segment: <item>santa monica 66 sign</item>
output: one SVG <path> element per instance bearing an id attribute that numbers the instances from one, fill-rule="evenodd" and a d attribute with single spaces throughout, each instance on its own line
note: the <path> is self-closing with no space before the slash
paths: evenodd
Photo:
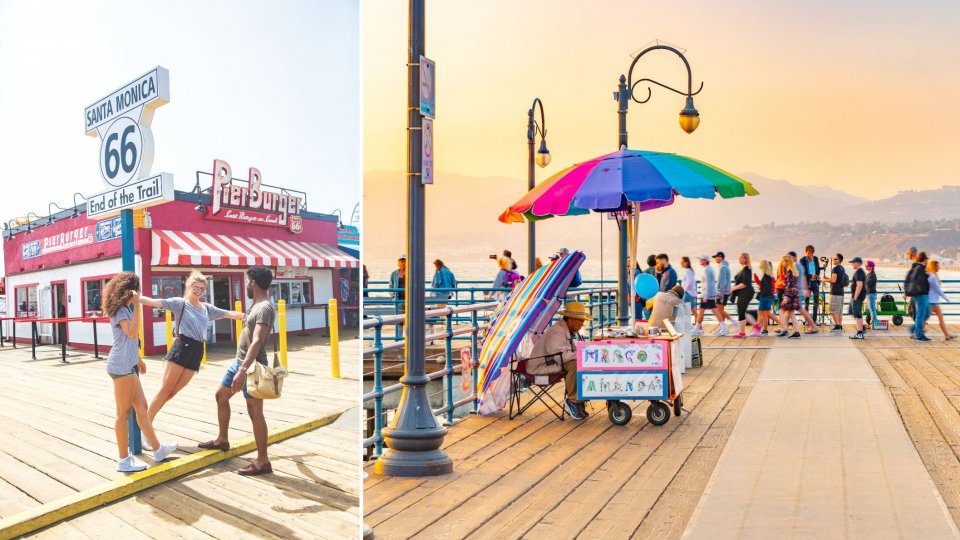
<path id="1" fill-rule="evenodd" d="M 143 207 L 173 199 L 173 176 L 165 173 L 150 177 L 154 151 L 153 137 L 150 127 L 155 109 L 169 102 L 169 71 L 159 66 L 87 107 L 84 113 L 85 133 L 90 136 L 99 136 L 101 140 L 99 155 L 99 170 L 107 191 L 88 198 L 88 213 L 90 217 L 112 215 L 125 208 Z"/>

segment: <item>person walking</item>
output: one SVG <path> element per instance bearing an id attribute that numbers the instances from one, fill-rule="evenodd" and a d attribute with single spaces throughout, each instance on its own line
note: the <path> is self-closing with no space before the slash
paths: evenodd
<path id="1" fill-rule="evenodd" d="M 399 301 L 403 301 L 405 298 L 406 268 L 406 259 L 405 255 L 401 255 L 397 261 L 397 269 L 392 272 L 389 279 L 389 289 L 399 289 L 390 293 L 392 297 Z"/>
<path id="2" fill-rule="evenodd" d="M 919 252 L 916 257 L 907 275 L 904 285 L 904 294 L 914 303 L 914 321 L 912 338 L 922 342 L 928 342 L 932 340 L 925 335 L 924 329 L 926 321 L 930 314 L 929 301 L 930 285 L 926 270 L 928 259 L 926 252 Z"/>
<path id="3" fill-rule="evenodd" d="M 752 316 L 747 313 L 747 309 L 755 294 L 750 258 L 748 253 L 744 252 L 740 254 L 738 261 L 742 266 L 736 275 L 731 291 L 736 297 L 736 304 L 738 320 L 738 333 L 731 336 L 732 338 L 741 339 L 746 337 L 746 326 L 748 323 L 752 326 L 756 324 L 756 320 Z"/>
<path id="4" fill-rule="evenodd" d="M 139 332 L 142 308 L 139 303 L 140 278 L 133 272 L 121 272 L 108 281 L 103 290 L 101 306 L 104 314 L 109 317 L 113 340 L 106 364 L 106 371 L 113 381 L 113 387 L 116 406 L 115 433 L 118 450 L 117 472 L 137 472 L 147 468 L 147 464 L 129 454 L 129 432 L 128 423 L 131 406 L 136 414 L 136 420 L 144 437 L 155 450 L 153 456 L 155 463 L 162 462 L 178 448 L 176 443 L 161 444 L 154 431 L 145 396 L 139 377 L 147 372 L 146 364 L 139 356 Z"/>
<path id="5" fill-rule="evenodd" d="M 729 265 L 725 259 L 724 252 L 718 250 L 713 257 L 718 266 L 717 275 L 717 288 L 719 296 L 717 302 L 717 308 L 720 315 L 720 325 L 715 335 L 722 336 L 729 335 L 729 329 L 726 322 L 733 319 L 725 312 L 725 306 L 729 300 L 732 284 L 732 279 Z"/>
<path id="6" fill-rule="evenodd" d="M 876 302 L 877 298 L 877 276 L 875 272 L 875 262 L 869 259 L 866 263 L 867 278 L 866 279 L 867 291 L 872 328 L 879 329 L 879 324 L 877 316 Z"/>
<path id="7" fill-rule="evenodd" d="M 682 256 L 680 262 L 683 273 L 681 280 L 684 292 L 682 300 L 690 305 L 692 314 L 696 314 L 697 304 L 697 284 L 695 272 L 692 268 L 689 256 Z"/>
<path id="8" fill-rule="evenodd" d="M 767 329 L 770 320 L 772 307 L 775 297 L 773 271 L 772 264 L 767 260 L 762 260 L 758 263 L 761 276 L 759 280 L 758 309 L 758 324 L 754 327 L 754 331 L 750 336 L 760 336 L 769 334 Z"/>
<path id="9" fill-rule="evenodd" d="M 810 292 L 804 297 L 804 310 L 813 314 L 811 319 L 816 320 L 819 310 L 819 290 L 820 286 L 819 275 L 821 270 L 820 261 L 815 255 L 815 248 L 812 244 L 805 247 L 805 256 L 798 262 L 803 268 L 806 278 L 806 290 Z M 810 306 L 811 300 L 813 303 L 813 309 L 811 313 Z"/>
<path id="10" fill-rule="evenodd" d="M 788 255 L 784 255 L 780 262 L 778 270 L 784 277 L 784 292 L 783 299 L 780 305 L 780 320 L 781 330 L 776 334 L 781 337 L 786 337 L 797 339 L 801 337 L 797 321 L 794 312 L 800 309 L 800 301 L 798 279 L 798 273 L 792 257 Z M 788 331 L 788 322 L 793 324 L 794 331 L 791 335 Z"/>
<path id="11" fill-rule="evenodd" d="M 865 270 L 861 268 L 862 260 L 859 256 L 850 260 L 854 270 L 850 286 L 851 290 L 850 315 L 854 317 L 856 328 L 856 333 L 849 338 L 853 339 L 864 339 L 863 303 L 867 296 L 867 287 L 866 283 L 867 277 Z"/>
<path id="12" fill-rule="evenodd" d="M 926 268 L 928 274 L 929 288 L 929 298 L 930 312 L 937 316 L 940 328 L 943 333 L 945 340 L 953 340 L 956 336 L 950 333 L 946 325 L 941 307 L 939 302 L 950 302 L 950 300 L 943 291 L 938 273 L 940 266 L 939 261 L 934 260 L 930 260 Z"/>
<path id="13" fill-rule="evenodd" d="M 829 308 L 831 317 L 835 323 L 830 332 L 842 332 L 842 320 L 845 288 L 849 281 L 845 270 L 842 265 L 843 257 L 842 253 L 837 253 L 833 259 L 833 266 L 830 276 L 827 280 L 830 284 L 830 297 Z"/>
<path id="14" fill-rule="evenodd" d="M 442 260 L 437 259 L 433 262 L 435 269 L 435 273 L 432 282 L 432 287 L 436 289 L 455 289 L 458 284 L 455 276 Z M 438 296 L 446 296 L 447 300 L 453 297 L 454 291 L 443 291 L 437 292 Z"/>
<path id="15" fill-rule="evenodd" d="M 239 475 L 252 476 L 272 473 L 272 466 L 267 455 L 268 429 L 263 412 L 263 400 L 250 396 L 246 389 L 247 374 L 254 362 L 268 366 L 266 345 L 273 330 L 276 313 L 269 297 L 269 289 L 274 277 L 269 268 L 258 265 L 247 269 L 247 295 L 252 301 L 244 319 L 236 357 L 225 373 L 220 385 L 215 394 L 217 406 L 219 432 L 215 439 L 198 444 L 199 448 L 226 451 L 230 447 L 228 438 L 231 413 L 230 400 L 236 393 L 242 391 L 250 418 L 258 456 L 250 464 L 236 471 Z"/>
<path id="16" fill-rule="evenodd" d="M 718 321 L 723 320 L 723 311 L 718 307 L 717 302 L 719 295 L 714 271 L 709 263 L 709 255 L 701 255 L 698 259 L 704 273 L 701 282 L 701 297 L 700 308 L 696 317 L 696 323 L 690 334 L 697 336 L 703 335 L 702 327 L 702 323 L 706 310 L 711 310 Z"/>
<path id="17" fill-rule="evenodd" d="M 657 256 L 657 263 L 660 270 L 659 275 L 659 292 L 666 292 L 672 289 L 677 284 L 678 278 L 677 271 L 671 267 L 667 253 L 662 253 Z"/>
<path id="18" fill-rule="evenodd" d="M 805 309 L 802 299 L 808 298 L 811 293 L 807 287 L 808 282 L 805 265 L 799 263 L 796 251 L 790 251 L 788 254 L 794 261 L 797 272 L 797 282 L 801 303 L 797 311 L 800 314 L 808 328 L 804 333 L 807 334 L 814 334 L 819 332 L 818 328 L 810 312 Z"/>
<path id="19" fill-rule="evenodd" d="M 204 301 L 207 288 L 207 277 L 197 270 L 193 270 L 186 281 L 183 297 L 175 298 L 157 299 L 141 296 L 139 300 L 141 304 L 155 308 L 161 308 L 172 313 L 177 337 L 165 356 L 165 365 L 162 385 L 150 403 L 149 416 L 152 423 L 161 408 L 190 382 L 194 375 L 199 371 L 204 352 L 208 325 L 212 322 L 222 318 L 242 320 L 245 315 L 241 312 L 224 310 Z M 152 450 L 150 445 L 144 444 L 145 449 Z"/>

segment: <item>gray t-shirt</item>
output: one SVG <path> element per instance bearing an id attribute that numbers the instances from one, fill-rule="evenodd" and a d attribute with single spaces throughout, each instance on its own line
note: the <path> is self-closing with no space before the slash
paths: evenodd
<path id="1" fill-rule="evenodd" d="M 206 335 L 206 329 L 209 323 L 224 317 L 227 311 L 207 303 L 202 303 L 200 308 L 195 307 L 181 297 L 174 297 L 161 300 L 164 309 L 171 311 L 174 320 L 173 327 L 177 328 L 177 319 L 183 315 L 179 323 L 179 334 L 200 341 L 205 341 Z"/>
<path id="2" fill-rule="evenodd" d="M 252 306 L 244 318 L 237 358 L 239 362 L 243 362 L 253 338 L 254 332 L 258 324 L 265 324 L 269 329 L 267 341 L 263 343 L 263 345 L 257 355 L 257 361 L 263 364 L 268 365 L 266 349 L 268 348 L 269 336 L 273 331 L 274 322 L 276 315 L 272 304 L 270 300 L 264 300 Z"/>
<path id="3" fill-rule="evenodd" d="M 120 321 L 131 320 L 133 315 L 128 306 L 121 306 L 115 314 L 110 318 L 113 340 L 113 346 L 109 353 L 106 366 L 108 373 L 115 375 L 123 375 L 130 374 L 139 361 L 139 339 L 129 337 L 120 326 Z"/>

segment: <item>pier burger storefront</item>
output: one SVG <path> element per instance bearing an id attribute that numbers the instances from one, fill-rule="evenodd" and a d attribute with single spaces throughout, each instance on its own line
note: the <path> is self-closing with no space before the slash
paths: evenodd
<path id="1" fill-rule="evenodd" d="M 338 297 L 342 281 L 355 281 L 360 261 L 338 249 L 338 217 L 307 211 L 305 193 L 262 185 L 259 171 L 251 167 L 249 181 L 231 178 L 229 165 L 217 159 L 214 169 L 221 174 L 197 173 L 197 187 L 191 192 L 175 191 L 174 199 L 135 213 L 135 245 L 137 273 L 141 276 L 144 294 L 156 297 L 182 296 L 184 282 L 191 269 L 201 270 L 209 279 L 206 301 L 229 310 L 238 299 L 246 310 L 244 270 L 258 263 L 272 268 L 276 276 L 271 290 L 274 303 L 283 298 L 287 305 L 287 330 L 293 332 L 328 327 L 326 310 L 316 306 Z M 5 317 L 100 316 L 100 295 L 106 281 L 121 270 L 120 218 L 88 219 L 84 203 L 77 207 L 8 228 L 3 237 L 7 296 Z M 93 324 L 71 321 L 62 337 L 56 324 L 38 324 L 42 343 L 62 343 L 80 349 L 93 349 Z M 162 309 L 144 309 L 144 334 L 147 355 L 165 352 L 165 321 Z M 235 340 L 233 321 L 223 319 L 208 328 L 208 341 Z M 97 324 L 98 344 L 105 349 L 111 341 L 109 325 Z M 30 323 L 17 323 L 18 341 L 29 342 Z M 4 321 L 4 337 L 10 337 L 12 321 Z M 212 186 L 201 191 L 201 181 L 212 178 Z"/>

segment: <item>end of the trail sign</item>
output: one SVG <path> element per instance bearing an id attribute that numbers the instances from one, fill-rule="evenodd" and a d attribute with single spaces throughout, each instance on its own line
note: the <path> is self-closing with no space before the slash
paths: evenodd
<path id="1" fill-rule="evenodd" d="M 174 200 L 174 189 L 173 176 L 168 173 L 161 173 L 156 176 L 130 183 L 122 187 L 97 194 L 87 199 L 87 210 L 89 218 L 101 218 L 119 214 L 122 209 L 142 208 Z"/>

